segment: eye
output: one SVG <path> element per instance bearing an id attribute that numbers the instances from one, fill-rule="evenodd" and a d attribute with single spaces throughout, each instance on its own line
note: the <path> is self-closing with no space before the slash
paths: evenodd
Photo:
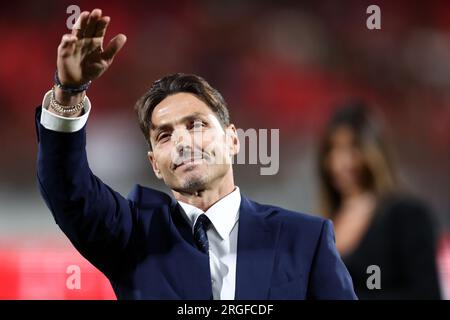
<path id="1" fill-rule="evenodd" d="M 170 134 L 168 133 L 162 133 L 158 135 L 157 140 L 159 142 L 165 142 L 169 140 L 170 138 Z"/>
<path id="2" fill-rule="evenodd" d="M 197 120 L 191 123 L 191 128 L 198 129 L 199 129 L 206 126 L 206 123 L 204 121 L 200 120 Z"/>

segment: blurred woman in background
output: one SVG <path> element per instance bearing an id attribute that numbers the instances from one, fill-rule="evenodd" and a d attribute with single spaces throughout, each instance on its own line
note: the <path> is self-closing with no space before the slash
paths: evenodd
<path id="1" fill-rule="evenodd" d="M 428 208 L 418 200 L 398 192 L 396 175 L 378 126 L 371 118 L 366 107 L 361 103 L 354 103 L 341 108 L 334 114 L 325 131 L 319 151 L 319 166 L 321 185 L 321 209 L 334 223 L 337 247 L 353 279 L 356 293 L 360 299 L 440 299 L 440 294 L 436 263 L 436 232 Z M 375 271 L 366 269 L 373 264 L 380 268 L 380 289 L 369 289 L 367 281 Z"/>

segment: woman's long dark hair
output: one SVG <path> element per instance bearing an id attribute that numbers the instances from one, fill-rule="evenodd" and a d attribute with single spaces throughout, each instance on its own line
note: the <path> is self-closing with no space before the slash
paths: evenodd
<path id="1" fill-rule="evenodd" d="M 318 157 L 320 181 L 320 209 L 323 215 L 333 219 L 341 203 L 341 196 L 332 183 L 332 180 L 326 166 L 326 162 L 331 146 L 331 138 L 337 129 L 343 127 L 350 129 L 354 134 L 356 146 L 361 152 L 363 159 L 362 182 L 364 189 L 372 191 L 378 198 L 393 190 L 396 185 L 397 180 L 387 147 L 383 139 L 379 123 L 375 122 L 364 102 L 356 101 L 347 104 L 337 109 L 327 125 L 319 147 L 319 153 Z"/>

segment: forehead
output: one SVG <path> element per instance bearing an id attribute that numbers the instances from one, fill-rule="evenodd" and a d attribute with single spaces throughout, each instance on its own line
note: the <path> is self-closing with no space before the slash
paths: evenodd
<path id="1" fill-rule="evenodd" d="M 354 143 L 355 137 L 355 135 L 352 129 L 348 126 L 344 125 L 339 125 L 333 132 L 330 139 L 331 143 L 335 145 L 346 145 Z"/>
<path id="2" fill-rule="evenodd" d="M 162 100 L 154 109 L 152 113 L 151 120 L 152 125 L 155 127 L 166 125 L 174 124 L 182 119 L 194 114 L 201 115 L 208 118 L 214 118 L 217 122 L 217 119 L 213 111 L 208 107 L 206 103 L 193 94 L 189 93 L 181 92 L 169 96 Z"/>

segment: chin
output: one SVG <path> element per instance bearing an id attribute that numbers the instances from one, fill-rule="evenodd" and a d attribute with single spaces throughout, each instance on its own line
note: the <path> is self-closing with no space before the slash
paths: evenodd
<path id="1" fill-rule="evenodd" d="M 195 191 L 205 189 L 206 185 L 207 187 L 208 180 L 206 175 L 192 172 L 184 174 L 179 184 L 179 188 L 182 190 L 187 191 Z"/>

